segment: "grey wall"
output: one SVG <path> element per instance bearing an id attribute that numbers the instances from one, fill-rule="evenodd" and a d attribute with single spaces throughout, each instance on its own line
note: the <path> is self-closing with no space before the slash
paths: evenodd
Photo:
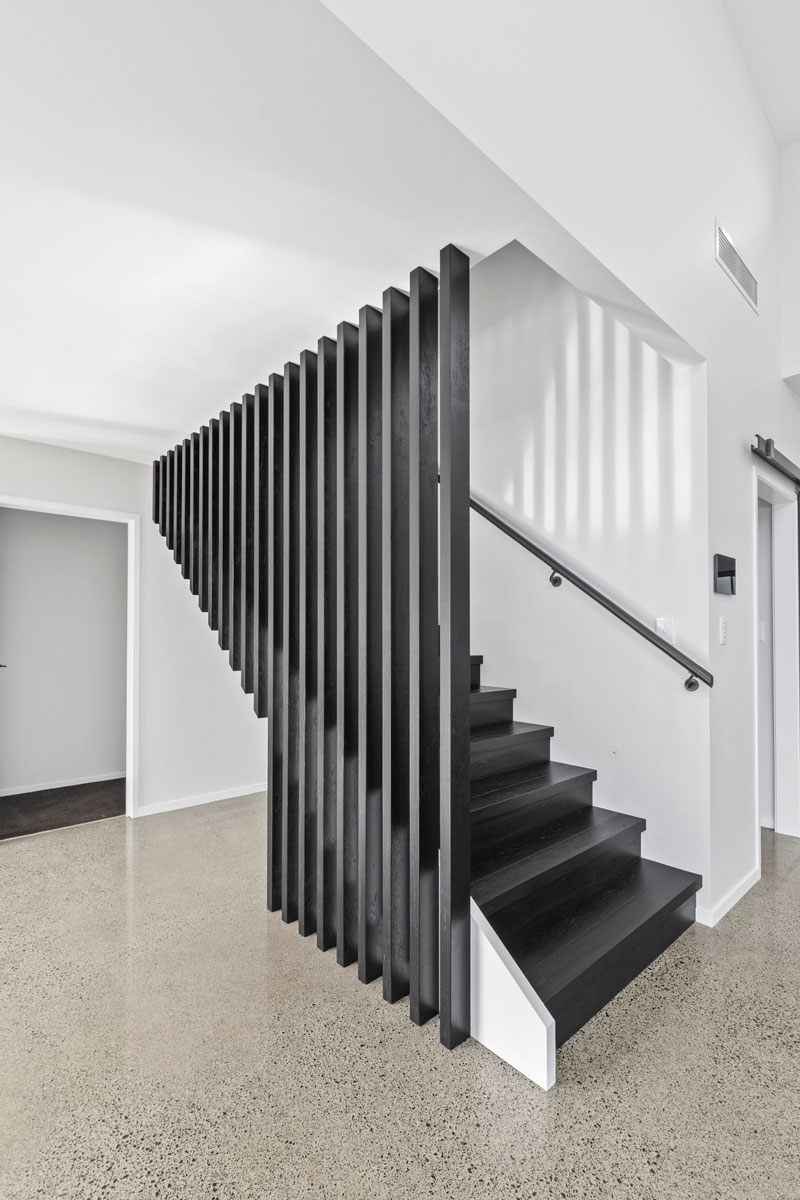
<path id="1" fill-rule="evenodd" d="M 127 528 L 125 524 L 0 508 L 0 660 L 8 665 L 0 674 L 0 794 L 125 773 Z"/>

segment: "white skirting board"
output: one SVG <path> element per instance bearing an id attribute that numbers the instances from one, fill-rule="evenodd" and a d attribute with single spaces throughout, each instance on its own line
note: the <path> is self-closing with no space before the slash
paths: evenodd
<path id="1" fill-rule="evenodd" d="M 471 1033 L 472 1037 L 542 1088 L 549 1089 L 555 1082 L 556 1056 L 554 1019 L 511 957 L 474 900 L 470 900 L 471 926 Z"/>
<path id="2" fill-rule="evenodd" d="M 0 789 L 0 798 L 75 786 L 124 778 L 127 773 L 124 768 L 110 772 L 72 779 L 41 783 L 25 786 Z"/>
<path id="3" fill-rule="evenodd" d="M 761 871 L 760 866 L 756 866 L 753 870 L 723 897 L 712 909 L 698 903 L 696 909 L 696 921 L 700 924 L 713 928 L 761 878 Z"/>
<path id="4" fill-rule="evenodd" d="M 174 811 L 185 808 L 217 801 L 236 798 L 265 791 L 266 787 L 266 782 L 261 782 L 230 789 L 225 789 L 220 791 L 207 793 L 140 806 L 135 814 L 136 818 Z"/>

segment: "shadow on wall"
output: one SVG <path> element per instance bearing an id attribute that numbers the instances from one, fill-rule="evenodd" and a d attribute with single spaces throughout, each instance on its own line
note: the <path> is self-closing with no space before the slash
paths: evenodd
<path id="1" fill-rule="evenodd" d="M 677 366 L 660 355 L 590 298 L 579 292 L 518 243 L 512 243 L 472 270 L 472 485 L 646 621 L 672 615 L 681 647 L 704 657 L 708 651 L 707 597 L 707 450 L 704 367 Z"/>

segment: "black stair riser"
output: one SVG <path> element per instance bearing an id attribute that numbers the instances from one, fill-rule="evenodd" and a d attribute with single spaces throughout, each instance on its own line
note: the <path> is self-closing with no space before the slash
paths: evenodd
<path id="1" fill-rule="evenodd" d="M 661 954 L 695 922 L 696 899 L 693 894 L 681 904 L 657 914 L 607 954 L 595 968 L 590 969 L 561 992 L 545 1001 L 556 1022 L 556 1045 L 561 1046 L 605 1005 Z"/>
<path id="2" fill-rule="evenodd" d="M 514 698 L 486 701 L 476 703 L 473 698 L 470 717 L 472 729 L 513 721 Z"/>
<path id="3" fill-rule="evenodd" d="M 472 690 L 479 688 L 481 684 L 481 664 L 477 663 L 470 665 L 470 685 Z"/>
<path id="4" fill-rule="evenodd" d="M 500 895 L 478 901 L 485 916 L 491 916 L 515 904 L 522 904 L 527 912 L 532 908 L 551 919 L 565 906 L 573 902 L 577 896 L 589 895 L 607 886 L 610 880 L 626 872 L 641 856 L 641 830 L 630 830 L 607 839 L 530 880 L 523 880 Z"/>
<path id="5" fill-rule="evenodd" d="M 538 732 L 534 734 L 526 734 L 510 739 L 511 743 L 494 746 L 490 744 L 473 742 L 470 749 L 470 777 L 474 780 L 548 762 L 550 758 L 550 741 L 552 733 Z"/>
<path id="6" fill-rule="evenodd" d="M 472 813 L 473 846 L 478 849 L 491 841 L 492 847 L 515 843 L 536 830 L 562 821 L 592 804 L 592 781 L 575 781 L 553 794 L 541 796 L 540 789 L 532 789 L 530 793 L 525 794 Z"/>

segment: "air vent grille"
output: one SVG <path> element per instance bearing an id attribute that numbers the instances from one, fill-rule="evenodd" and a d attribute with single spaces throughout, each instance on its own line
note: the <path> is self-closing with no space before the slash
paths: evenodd
<path id="1" fill-rule="evenodd" d="M 716 229 L 716 260 L 736 285 L 754 309 L 758 312 L 758 283 L 755 277 L 744 262 L 724 229 L 717 222 Z"/>

